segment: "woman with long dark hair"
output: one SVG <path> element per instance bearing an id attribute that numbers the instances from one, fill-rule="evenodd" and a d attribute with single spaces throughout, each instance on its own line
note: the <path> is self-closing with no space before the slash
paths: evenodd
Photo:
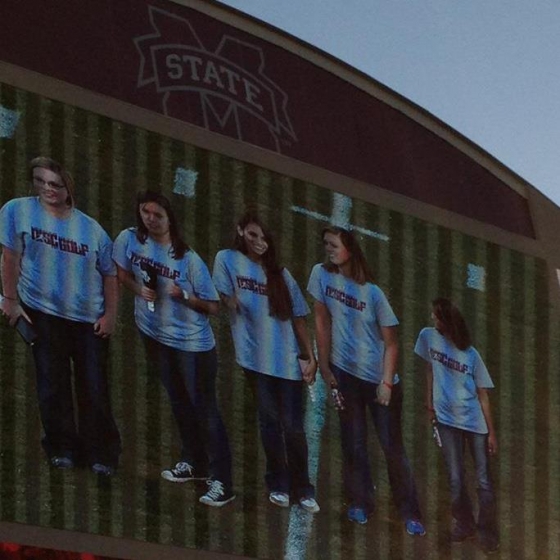
<path id="1" fill-rule="evenodd" d="M 452 542 L 460 542 L 473 537 L 478 527 L 481 547 L 488 553 L 498 549 L 498 533 L 496 519 L 495 495 L 490 475 L 489 456 L 497 452 L 497 440 L 491 413 L 488 390 L 494 386 L 482 358 L 472 345 L 469 331 L 461 312 L 448 298 L 437 298 L 432 303 L 432 317 L 435 327 L 422 329 L 417 339 L 415 352 L 426 361 L 427 384 L 426 405 L 430 421 L 436 421 L 441 440 L 442 449 L 449 475 L 454 523 L 451 535 Z M 478 522 L 476 525 L 464 475 L 464 452 L 467 445 L 474 460 L 479 502 Z"/>
<path id="2" fill-rule="evenodd" d="M 326 254 L 326 261 L 313 267 L 307 289 L 315 299 L 315 319 L 320 371 L 326 383 L 332 387 L 337 387 L 344 399 L 345 410 L 339 411 L 343 457 L 343 474 L 345 491 L 349 504 L 347 511 L 348 519 L 364 525 L 374 508 L 374 486 L 371 479 L 367 445 L 367 414 L 369 410 L 386 460 L 390 483 L 395 503 L 404 521 L 407 532 L 412 535 L 424 535 L 425 530 L 422 524 L 415 485 L 402 440 L 401 413 L 403 398 L 402 385 L 397 374 L 398 343 L 396 329 L 398 321 L 384 293 L 373 281 L 373 276 L 357 240 L 351 232 L 339 227 L 332 226 L 323 230 L 323 242 Z"/>
<path id="3" fill-rule="evenodd" d="M 161 474 L 163 478 L 171 482 L 181 483 L 193 480 L 207 480 L 210 489 L 198 501 L 207 505 L 220 507 L 233 500 L 230 447 L 225 427 L 218 409 L 215 388 L 217 361 L 214 336 L 207 316 L 218 312 L 219 298 L 205 263 L 181 238 L 176 218 L 169 201 L 164 195 L 149 190 L 139 194 L 137 201 L 137 227 L 123 230 L 115 240 L 113 257 L 117 265 L 119 281 L 135 294 L 135 319 L 145 345 L 148 361 L 158 369 L 161 380 L 168 394 L 182 443 L 181 457 L 174 467 L 164 470 Z"/>
<path id="4" fill-rule="evenodd" d="M 233 248 L 221 251 L 216 255 L 213 274 L 214 282 L 229 311 L 237 362 L 243 369 L 257 396 L 261 438 L 266 457 L 266 479 L 271 503 L 281 507 L 289 507 L 291 497 L 312 514 L 320 510 L 308 474 L 308 449 L 303 423 L 303 382 L 314 383 L 316 364 L 307 330 L 305 316 L 310 312 L 301 290 L 287 269 L 278 264 L 273 239 L 255 212 L 247 212 L 238 223 Z M 305 355 L 305 363 L 301 367 L 297 359 L 300 354 Z"/>

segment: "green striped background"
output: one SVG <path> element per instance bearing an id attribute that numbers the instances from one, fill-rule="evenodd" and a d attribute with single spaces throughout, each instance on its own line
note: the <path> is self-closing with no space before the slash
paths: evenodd
<path id="1" fill-rule="evenodd" d="M 557 317 L 548 304 L 545 261 L 354 199 L 351 222 L 390 236 L 389 244 L 366 236 L 361 241 L 381 287 L 386 291 L 401 322 L 401 368 L 405 382 L 404 433 L 429 531 L 424 539 L 407 538 L 389 498 L 384 461 L 372 437 L 371 453 L 379 500 L 377 512 L 366 527 L 359 527 L 345 521 L 341 487 L 341 464 L 337 416 L 328 410 L 322 437 L 317 488 L 322 511 L 313 520 L 306 557 L 319 559 L 412 558 L 478 558 L 479 552 L 469 543 L 452 550 L 446 542 L 449 520 L 449 496 L 441 457 L 433 444 L 423 408 L 422 365 L 412 356 L 416 333 L 429 322 L 429 300 L 438 295 L 452 296 L 463 310 L 497 387 L 491 396 L 499 434 L 499 456 L 493 461 L 504 558 L 560 558 L 560 415 L 559 338 Z M 131 297 L 123 296 L 119 327 L 112 340 L 111 385 L 114 408 L 124 445 L 120 473 L 110 480 L 99 480 L 86 471 L 61 472 L 49 468 L 42 454 L 32 359 L 27 349 L 2 320 L 0 335 L 0 520 L 268 558 L 282 558 L 289 512 L 270 506 L 264 489 L 263 454 L 259 441 L 254 403 L 235 361 L 226 318 L 213 319 L 220 357 L 219 396 L 232 443 L 237 501 L 218 511 L 199 505 L 196 499 L 205 487 L 167 484 L 158 474 L 178 457 L 178 439 L 156 374 L 147 365 L 133 323 Z M 320 232 L 324 224 L 291 211 L 292 204 L 330 216 L 333 196 L 330 191 L 51 100 L 0 83 L 0 105 L 22 113 L 15 137 L 0 139 L 0 203 L 28 194 L 27 161 L 37 155 L 49 155 L 65 164 L 76 178 L 78 207 L 98 220 L 113 237 L 123 228 L 134 224 L 134 194 L 145 187 L 164 191 L 172 200 L 187 240 L 210 265 L 217 250 L 230 244 L 235 222 L 247 204 L 257 205 L 277 238 L 282 260 L 304 288 L 310 268 L 322 258 Z M 189 199 L 171 193 L 176 167 L 197 170 L 196 197 Z M 468 262 L 486 268 L 486 291 L 477 291 L 466 287 Z"/>

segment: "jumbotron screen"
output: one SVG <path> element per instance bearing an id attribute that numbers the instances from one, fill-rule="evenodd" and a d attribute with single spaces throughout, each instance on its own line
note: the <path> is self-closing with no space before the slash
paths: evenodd
<path id="1" fill-rule="evenodd" d="M 517 560 L 560 558 L 560 334 L 558 318 L 559 209 L 530 185 L 444 123 L 376 81 L 287 34 L 210 0 L 92 0 L 81 2 L 0 2 L 0 244 L 2 248 L 2 311 L 14 320 L 24 312 L 15 329 L 0 315 L 0 555 L 131 559 L 236 558 L 323 560 L 477 558 L 482 550 Z M 61 444 L 62 425 L 81 434 L 72 451 Z M 100 313 L 110 307 L 119 279 L 117 321 Z"/>
<path id="2" fill-rule="evenodd" d="M 168 401 L 156 372 L 149 365 L 134 320 L 133 301 L 128 292 L 122 292 L 117 328 L 110 342 L 110 391 L 115 418 L 121 434 L 123 451 L 116 476 L 100 480 L 86 470 L 53 470 L 43 456 L 32 354 L 14 330 L 1 322 L 1 517 L 5 521 L 240 554 L 251 557 L 278 558 L 293 548 L 306 550 L 309 558 L 359 558 L 362 550 L 401 557 L 440 549 L 439 536 L 446 528 L 435 520 L 445 517 L 449 498 L 445 470 L 424 411 L 424 368 L 412 349 L 419 331 L 430 324 L 430 301 L 441 294 L 450 295 L 463 311 L 496 386 L 490 394 L 501 448 L 492 465 L 497 491 L 502 535 L 525 547 L 523 527 L 532 535 L 533 511 L 540 519 L 536 534 L 546 542 L 555 507 L 549 416 L 553 412 L 557 389 L 553 373 L 557 358 L 557 334 L 548 306 L 544 261 L 297 180 L 7 86 L 1 85 L 1 104 L 21 107 L 24 118 L 13 138 L 2 140 L 0 183 L 3 203 L 30 193 L 28 162 L 34 155 L 47 153 L 64 162 L 76 180 L 76 207 L 95 218 L 113 238 L 136 223 L 135 195 L 147 187 L 164 193 L 171 201 L 185 239 L 210 268 L 218 251 L 232 246 L 237 222 L 248 206 L 256 209 L 275 237 L 279 259 L 304 290 L 312 267 L 325 259 L 321 233 L 337 211 L 354 227 L 377 283 L 386 294 L 399 320 L 399 369 L 404 387 L 403 434 L 429 530 L 422 542 L 408 539 L 392 504 L 383 456 L 374 437 L 370 438 L 376 485 L 375 532 L 360 531 L 344 519 L 340 435 L 337 415 L 320 380 L 306 398 L 305 419 L 309 449 L 309 467 L 322 511 L 315 516 L 270 506 L 264 485 L 265 465 L 260 439 L 256 404 L 236 360 L 226 311 L 211 319 L 219 356 L 217 392 L 232 448 L 234 482 L 237 498 L 230 506 L 214 510 L 198 503 L 200 483 L 169 484 L 159 474 L 179 457 L 179 441 Z"/>

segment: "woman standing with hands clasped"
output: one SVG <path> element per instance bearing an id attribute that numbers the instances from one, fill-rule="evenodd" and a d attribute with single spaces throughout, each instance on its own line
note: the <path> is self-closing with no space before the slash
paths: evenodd
<path id="1" fill-rule="evenodd" d="M 174 467 L 161 472 L 162 477 L 171 482 L 181 483 L 193 480 L 207 480 L 210 489 L 198 500 L 206 505 L 220 507 L 233 500 L 230 447 L 225 427 L 218 409 L 215 388 L 217 361 L 214 336 L 207 315 L 218 313 L 219 297 L 206 266 L 202 260 L 180 237 L 177 222 L 169 201 L 164 195 L 149 190 L 139 194 L 137 202 L 137 227 L 123 230 L 115 240 L 113 257 L 117 265 L 119 281 L 135 294 L 135 319 L 145 345 L 148 360 L 157 367 L 163 384 L 168 394 L 182 443 L 181 457 Z"/>
<path id="2" fill-rule="evenodd" d="M 213 280 L 230 313 L 230 320 L 237 361 L 257 395 L 261 438 L 266 457 L 266 479 L 271 503 L 281 507 L 289 507 L 291 497 L 312 514 L 320 510 L 314 496 L 315 492 L 308 475 L 308 448 L 303 422 L 303 380 L 309 384 L 314 382 L 317 367 L 307 330 L 305 318 L 309 311 L 301 290 L 289 272 L 277 263 L 274 242 L 255 212 L 247 212 L 238 223 L 233 249 L 220 251 L 214 262 Z M 301 370 L 298 361 L 300 349 L 306 360 Z"/>
<path id="3" fill-rule="evenodd" d="M 374 508 L 374 488 L 371 478 L 367 447 L 367 412 L 371 414 L 378 438 L 386 459 L 390 483 L 395 503 L 405 523 L 406 531 L 412 535 L 424 535 L 415 485 L 402 440 L 401 415 L 403 396 L 401 384 L 396 373 L 398 353 L 397 327 L 398 321 L 384 293 L 375 283 L 359 244 L 352 233 L 342 228 L 333 226 L 323 230 L 323 241 L 327 257 L 325 263 L 314 265 L 307 288 L 315 300 L 316 331 L 321 374 L 328 385 L 338 387 L 344 398 L 345 410 L 340 412 L 344 486 L 349 502 L 348 519 L 364 525 Z"/>
<path id="4" fill-rule="evenodd" d="M 494 387 L 486 367 L 478 352 L 471 344 L 470 334 L 463 317 L 457 307 L 447 298 L 438 298 L 432 302 L 432 318 L 436 328 L 424 328 L 419 334 L 414 351 L 427 362 L 427 388 L 426 403 L 430 421 L 436 420 L 450 482 L 454 524 L 451 535 L 452 542 L 461 542 L 474 536 L 478 527 L 481 548 L 488 553 L 495 551 L 499 546 L 494 492 L 489 470 L 489 456 L 497 453 L 497 440 L 492 418 L 487 390 Z M 475 524 L 472 505 L 468 495 L 464 472 L 464 450 L 468 445 L 475 464 L 479 505 L 478 524 Z"/>

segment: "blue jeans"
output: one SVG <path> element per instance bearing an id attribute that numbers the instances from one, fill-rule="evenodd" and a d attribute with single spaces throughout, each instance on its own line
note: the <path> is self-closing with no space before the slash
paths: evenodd
<path id="1" fill-rule="evenodd" d="M 418 501 L 416 487 L 403 443 L 401 417 L 403 396 L 401 383 L 394 385 L 389 406 L 382 406 L 376 402 L 376 393 L 378 385 L 358 378 L 331 364 L 331 369 L 338 382 L 338 387 L 345 400 L 346 409 L 339 413 L 343 459 L 343 476 L 345 491 L 351 506 L 360 507 L 370 514 L 375 508 L 374 489 L 371 477 L 369 459 L 367 451 L 367 413 L 369 409 L 378 438 L 386 460 L 390 485 L 396 507 L 403 519 L 422 519 Z"/>
<path id="2" fill-rule="evenodd" d="M 167 392 L 182 444 L 181 459 L 193 466 L 203 477 L 207 474 L 212 478 L 220 481 L 229 489 L 232 485 L 231 455 L 227 433 L 218 408 L 215 386 L 217 370 L 217 357 L 215 348 L 202 352 L 192 352 L 182 351 L 163 344 L 150 337 L 142 334 L 149 362 L 157 368 L 162 383 Z"/>
<path id="3" fill-rule="evenodd" d="M 452 504 L 452 515 L 460 526 L 466 531 L 474 530 L 475 524 L 472 505 L 467 490 L 464 473 L 465 469 L 465 448 L 468 444 L 474 463 L 479 504 L 478 529 L 484 539 L 498 539 L 496 507 L 494 491 L 490 475 L 487 446 L 487 435 L 472 432 L 444 425 L 438 424 L 440 434 L 442 442 L 442 448 L 449 476 Z"/>
<path id="4" fill-rule="evenodd" d="M 284 379 L 244 369 L 250 384 L 258 399 L 258 413 L 261 439 L 266 458 L 266 472 L 265 479 L 269 491 L 285 492 L 295 499 L 315 496 L 315 490 L 308 477 L 308 450 L 303 418 L 303 382 Z"/>
<path id="5" fill-rule="evenodd" d="M 49 457 L 66 456 L 78 463 L 84 462 L 90 465 L 98 463 L 116 467 L 121 449 L 119 433 L 112 414 L 108 387 L 107 366 L 109 341 L 94 335 L 93 324 L 68 320 L 25 307 L 39 338 L 32 347 L 35 361 L 39 407 L 44 430 L 43 447 Z M 72 382 L 73 377 L 77 408 L 77 428 L 75 421 Z"/>

